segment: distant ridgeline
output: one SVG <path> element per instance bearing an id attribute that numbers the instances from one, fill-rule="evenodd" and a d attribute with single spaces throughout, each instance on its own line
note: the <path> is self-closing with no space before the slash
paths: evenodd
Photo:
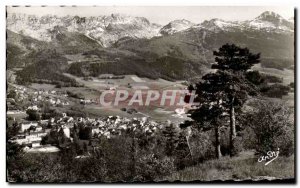
<path id="1" fill-rule="evenodd" d="M 91 76 L 95 77 L 106 73 L 118 75 L 135 74 L 142 77 L 157 78 L 162 78 L 170 80 L 192 80 L 200 77 L 210 69 L 209 64 L 214 60 L 212 51 L 227 43 L 232 43 L 244 47 L 248 47 L 252 52 L 261 52 L 261 68 L 272 68 L 281 70 L 294 68 L 294 25 L 293 20 L 286 20 L 276 13 L 265 12 L 252 20 L 236 22 L 217 19 L 207 20 L 199 24 L 195 24 L 185 20 L 175 20 L 164 26 L 152 23 L 145 18 L 116 15 L 83 18 L 70 16 L 60 17 L 50 15 L 41 17 L 21 14 L 8 14 L 7 21 L 7 69 L 21 68 L 17 73 L 17 82 L 24 84 L 33 82 L 52 83 L 58 86 L 80 86 L 74 79 L 66 77 L 62 73 L 67 72 L 77 76 L 86 77 Z"/>

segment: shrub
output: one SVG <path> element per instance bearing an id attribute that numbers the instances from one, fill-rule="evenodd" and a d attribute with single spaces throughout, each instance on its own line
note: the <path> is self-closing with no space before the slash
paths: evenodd
<path id="1" fill-rule="evenodd" d="M 253 129 L 252 128 L 247 126 L 247 127 L 243 128 L 245 129 L 241 131 L 241 133 L 243 149 L 248 150 L 256 149 L 255 148 L 256 142 L 255 138 L 256 136 Z"/>
<path id="2" fill-rule="evenodd" d="M 230 153 L 230 131 L 229 127 L 225 127 L 221 129 L 221 152 L 223 156 L 231 154 Z M 243 150 L 243 146 L 242 137 L 240 135 L 240 131 L 239 133 L 238 131 L 237 136 L 235 139 L 234 146 L 234 150 L 232 152 L 235 154 L 233 155 L 237 155 Z M 237 123 L 237 127 L 238 129 L 238 125 Z M 215 144 L 214 141 L 213 144 Z"/>
<path id="3" fill-rule="evenodd" d="M 26 112 L 28 116 L 28 120 L 31 121 L 39 121 L 41 118 L 39 113 L 35 110 L 28 109 Z"/>
<path id="4" fill-rule="evenodd" d="M 189 139 L 188 139 L 192 155 L 193 159 L 198 161 L 202 161 L 207 159 L 214 158 L 215 154 L 215 148 L 212 141 L 213 136 L 211 135 L 213 134 L 212 131 L 208 131 L 202 132 L 204 131 L 198 131 L 197 129 L 193 129 L 192 134 Z"/>
<path id="5" fill-rule="evenodd" d="M 262 94 L 268 97 L 277 98 L 281 98 L 285 95 L 287 95 L 290 90 L 290 87 L 288 86 L 283 85 L 279 84 L 273 84 L 275 85 L 270 85 L 264 86 L 259 90 L 263 93 Z"/>
<path id="6" fill-rule="evenodd" d="M 152 154 L 148 154 L 138 158 L 136 165 L 136 177 L 133 179 L 136 181 L 152 181 L 163 176 L 170 174 L 175 171 L 174 161 L 172 158 L 168 157 L 164 157 L 160 159 L 156 157 Z"/>
<path id="7" fill-rule="evenodd" d="M 290 117 L 291 113 L 290 109 L 281 102 L 265 101 L 257 101 L 256 106 L 256 110 L 248 114 L 245 123 L 253 129 L 255 136 L 254 140 L 255 148 L 258 153 L 266 154 L 266 152 L 275 150 L 280 149 L 280 154 L 288 156 L 293 154 L 294 148 L 294 132 L 293 121 Z"/>
<path id="8" fill-rule="evenodd" d="M 131 109 L 127 109 L 127 113 L 132 114 L 138 113 L 137 112 L 137 110 L 132 108 Z"/>

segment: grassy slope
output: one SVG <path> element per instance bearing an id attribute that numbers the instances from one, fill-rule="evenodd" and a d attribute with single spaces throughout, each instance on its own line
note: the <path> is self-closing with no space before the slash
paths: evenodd
<path id="1" fill-rule="evenodd" d="M 155 37 L 149 40 L 144 39 L 140 40 L 128 40 L 115 44 L 120 49 L 133 51 L 142 56 L 147 56 L 150 52 L 159 57 L 165 56 L 167 54 L 171 54 L 176 57 L 176 53 L 180 57 L 203 66 L 210 67 L 210 63 L 214 62 L 213 50 L 216 50 L 225 43 L 234 43 L 240 46 L 249 48 L 253 53 L 261 53 L 261 60 L 262 66 L 272 67 L 278 69 L 289 68 L 293 66 L 294 52 L 294 38 L 293 34 L 279 34 L 254 31 L 232 32 L 220 32 L 216 33 L 201 29 L 191 29 L 191 30 L 174 34 L 175 35 L 160 37 Z"/>
<path id="2" fill-rule="evenodd" d="M 23 51 L 27 50 L 33 46 L 38 49 L 49 48 L 49 46 L 63 56 L 67 54 L 80 54 L 88 52 L 92 55 L 98 56 L 100 60 L 100 64 L 92 67 L 88 65 L 94 62 L 78 65 L 78 69 L 85 70 L 87 76 L 106 73 L 121 74 L 134 74 L 151 78 L 180 79 L 190 79 L 194 77 L 200 77 L 208 71 L 211 63 L 214 59 L 212 51 L 217 49 L 222 45 L 226 43 L 234 43 L 241 46 L 247 47 L 254 52 L 261 52 L 262 67 L 266 66 L 280 69 L 293 67 L 294 41 L 293 35 L 288 35 L 253 31 L 233 32 L 222 32 L 216 33 L 201 29 L 194 29 L 169 36 L 159 37 L 155 37 L 151 39 L 136 39 L 120 40 L 111 48 L 104 49 L 95 41 L 85 36 L 78 33 L 71 33 L 62 28 L 57 27 L 52 30 L 53 38 L 52 42 L 47 45 L 31 39 L 24 40 L 25 36 L 19 35 L 8 31 L 8 45 L 9 51 L 18 53 L 24 55 Z M 12 53 L 11 59 L 12 63 L 24 58 L 14 58 Z"/>
<path id="3" fill-rule="evenodd" d="M 42 42 L 32 38 L 15 33 L 11 31 L 7 30 L 7 40 L 6 44 L 7 48 L 7 67 L 8 69 L 18 67 L 24 66 L 25 64 L 25 60 L 30 53 L 39 49 L 43 49 L 48 47 L 48 45 L 46 42 Z"/>
<path id="4" fill-rule="evenodd" d="M 268 165 L 266 167 L 263 162 L 261 163 L 257 162 L 258 157 L 253 155 L 253 152 L 243 152 L 240 156 L 232 158 L 224 157 L 219 160 L 210 160 L 192 167 L 189 167 L 183 170 L 176 172 L 169 176 L 165 178 L 165 180 L 172 181 L 178 180 L 183 181 L 189 181 L 198 180 L 202 181 L 223 180 L 243 180 L 250 179 L 254 180 L 269 179 L 289 179 L 295 177 L 294 170 L 294 155 L 287 158 L 280 156 Z"/>

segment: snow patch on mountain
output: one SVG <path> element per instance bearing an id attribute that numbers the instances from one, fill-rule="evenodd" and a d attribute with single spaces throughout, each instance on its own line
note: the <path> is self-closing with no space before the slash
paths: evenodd
<path id="1" fill-rule="evenodd" d="M 266 11 L 254 19 L 255 20 L 245 21 L 244 24 L 247 25 L 249 28 L 254 29 L 263 30 L 277 32 L 292 32 L 294 31 L 294 27 L 293 23 L 285 19 L 281 16 L 280 15 L 270 11 Z"/>
<path id="2" fill-rule="evenodd" d="M 8 14 L 7 19 L 7 29 L 17 33 L 26 35 L 39 40 L 46 41 L 51 41 L 52 39 L 51 31 L 57 26 L 66 28 L 70 32 L 76 32 L 81 33 L 91 38 L 100 42 L 104 47 L 109 46 L 121 38 L 125 37 L 140 38 L 151 38 L 157 35 L 161 27 L 160 25 L 150 23 L 146 18 L 140 17 L 134 17 L 123 15 L 117 14 L 113 14 L 109 16 L 86 17 L 72 16 L 68 16 L 60 17 L 53 15 L 47 15 L 40 17 L 34 15 L 18 14 L 12 13 L 14 14 Z"/>
<path id="3" fill-rule="evenodd" d="M 221 19 L 214 18 L 216 19 L 206 20 L 200 24 L 198 24 L 192 27 L 193 28 L 204 29 L 215 32 L 224 31 L 230 31 L 234 29 L 239 28 L 241 26 L 239 22 L 230 21 L 226 21 Z"/>
<path id="4" fill-rule="evenodd" d="M 273 12 L 267 11 L 252 20 L 242 21 L 227 21 L 220 19 L 214 18 L 216 19 L 206 20 L 200 24 L 195 25 L 191 28 L 202 29 L 204 29 L 215 32 L 226 31 L 255 30 L 259 30 L 270 32 L 275 32 L 279 33 L 284 32 L 294 32 L 294 28 L 293 23 L 285 19 L 279 15 Z"/>
<path id="5" fill-rule="evenodd" d="M 22 34 L 43 41 L 52 41 L 53 39 L 60 30 L 56 30 L 55 28 L 64 28 L 69 32 L 73 32 L 80 33 L 96 41 L 104 47 L 109 47 L 122 38 L 144 38 L 149 39 L 156 36 L 167 35 L 171 35 L 179 32 L 183 32 L 192 29 L 200 29 L 215 32 L 235 32 L 249 30 L 254 30 L 266 32 L 289 33 L 294 31 L 294 27 L 293 18 L 288 20 L 273 12 L 266 11 L 254 19 L 245 21 L 227 21 L 220 19 L 215 19 L 207 20 L 199 24 L 195 24 L 185 19 L 173 21 L 164 26 L 148 22 L 150 21 L 143 17 L 135 17 L 118 14 L 112 14 L 108 16 L 81 17 L 77 16 L 68 16 L 60 17 L 53 15 L 47 15 L 39 17 L 34 15 L 20 14 L 11 13 L 7 15 L 7 29 L 8 29 L 16 33 Z"/>
<path id="6" fill-rule="evenodd" d="M 159 33 L 163 35 L 170 35 L 187 29 L 191 27 L 196 24 L 184 19 L 181 20 L 175 20 L 169 23 L 162 28 L 160 29 Z"/>

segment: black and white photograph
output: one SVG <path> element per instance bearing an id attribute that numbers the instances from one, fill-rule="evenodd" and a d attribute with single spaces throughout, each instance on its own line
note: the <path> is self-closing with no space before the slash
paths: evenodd
<path id="1" fill-rule="evenodd" d="M 7 5 L 5 22 L 6 48 L 6 68 L 5 72 L 6 86 L 6 137 L 5 141 L 6 153 L 6 180 L 9 184 L 22 183 L 121 183 L 199 183 L 212 184 L 217 182 L 242 183 L 296 183 L 296 117 L 295 113 L 296 41 L 296 9 L 292 6 L 96 6 L 53 6 Z"/>

